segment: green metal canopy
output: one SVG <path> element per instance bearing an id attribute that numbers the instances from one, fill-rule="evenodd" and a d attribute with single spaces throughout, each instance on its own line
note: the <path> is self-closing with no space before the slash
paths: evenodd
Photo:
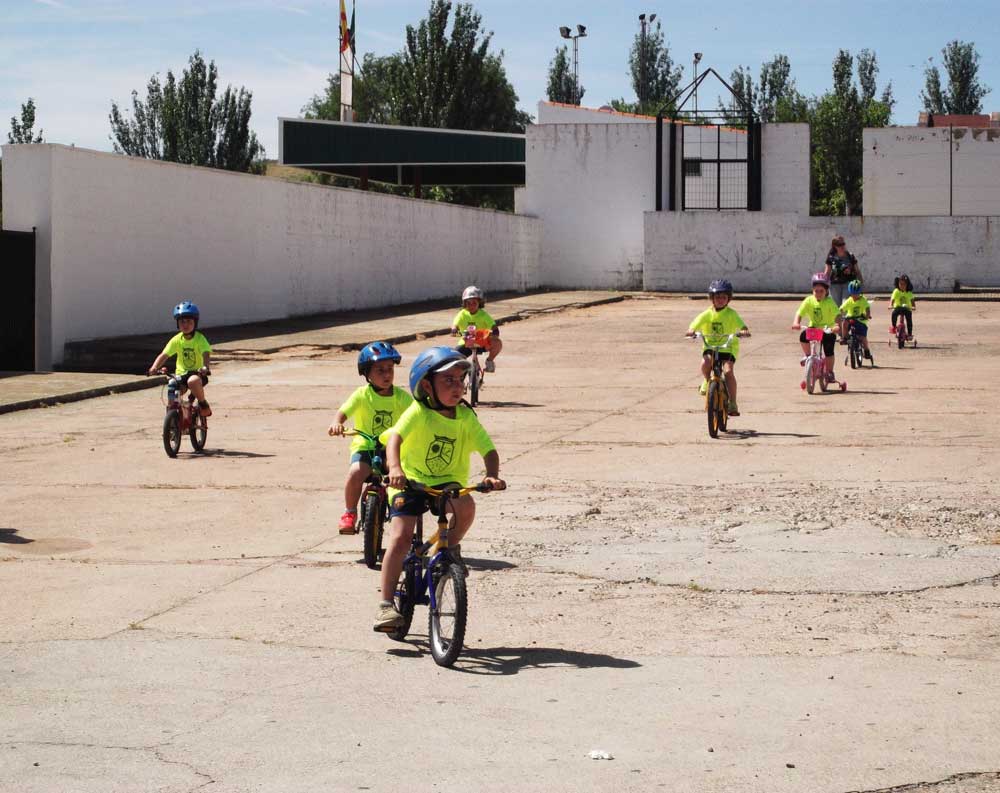
<path id="1" fill-rule="evenodd" d="M 520 134 L 482 132 L 279 118 L 279 164 L 400 185 L 452 185 L 517 186 L 525 184 L 525 136 Z"/>

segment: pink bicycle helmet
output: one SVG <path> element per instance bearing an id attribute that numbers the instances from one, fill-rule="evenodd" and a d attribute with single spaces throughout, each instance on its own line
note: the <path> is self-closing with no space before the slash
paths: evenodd
<path id="1" fill-rule="evenodd" d="M 830 285 L 830 280 L 828 275 L 824 272 L 818 272 L 813 274 L 811 282 L 812 286 L 821 285 L 829 289 Z"/>

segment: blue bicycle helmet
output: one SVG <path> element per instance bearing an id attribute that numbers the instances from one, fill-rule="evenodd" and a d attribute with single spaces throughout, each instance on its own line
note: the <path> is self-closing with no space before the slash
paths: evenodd
<path id="1" fill-rule="evenodd" d="M 708 289 L 709 296 L 710 295 L 722 293 L 727 294 L 732 298 L 733 292 L 733 287 L 730 281 L 723 279 L 716 279 L 711 282 Z"/>
<path id="2" fill-rule="evenodd" d="M 855 279 L 848 283 L 847 290 L 849 295 L 853 296 L 861 294 L 863 290 L 861 280 Z"/>
<path id="3" fill-rule="evenodd" d="M 368 344 L 360 351 L 357 362 L 358 371 L 360 375 L 366 376 L 373 364 L 379 361 L 392 360 L 396 365 L 400 364 L 402 359 L 401 355 L 391 344 L 381 341 L 377 341 Z"/>
<path id="4" fill-rule="evenodd" d="M 428 393 L 420 385 L 429 375 L 459 366 L 468 371 L 471 367 L 470 362 L 459 352 L 455 348 L 444 346 L 436 346 L 427 349 L 418 354 L 414 360 L 410 370 L 409 383 L 411 393 L 416 400 L 426 404 L 432 401 L 436 404 L 436 399 L 433 393 Z"/>
<path id="5" fill-rule="evenodd" d="M 172 314 L 174 319 L 179 322 L 180 318 L 189 317 L 194 319 L 196 326 L 200 317 L 200 312 L 197 305 L 190 301 L 182 301 L 174 307 Z"/>

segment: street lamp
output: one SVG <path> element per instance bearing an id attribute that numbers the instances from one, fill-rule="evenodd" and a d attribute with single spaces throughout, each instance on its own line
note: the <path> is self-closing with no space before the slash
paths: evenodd
<path id="1" fill-rule="evenodd" d="M 700 52 L 695 52 L 693 58 L 694 84 L 695 82 L 694 95 L 694 111 L 696 115 L 698 111 L 697 88 L 698 65 L 704 54 Z"/>
<path id="2" fill-rule="evenodd" d="M 577 33 L 573 36 L 571 29 L 567 26 L 560 26 L 560 35 L 565 39 L 573 39 L 573 62 L 574 84 L 574 104 L 579 105 L 579 101 L 578 56 L 578 39 L 587 35 L 585 25 L 576 24 Z"/>
<path id="3" fill-rule="evenodd" d="M 647 22 L 645 13 L 639 15 L 641 31 L 640 56 L 639 112 L 641 113 L 645 103 L 646 77 L 646 34 L 647 24 L 651 25 L 656 18 L 656 13 L 650 14 Z"/>

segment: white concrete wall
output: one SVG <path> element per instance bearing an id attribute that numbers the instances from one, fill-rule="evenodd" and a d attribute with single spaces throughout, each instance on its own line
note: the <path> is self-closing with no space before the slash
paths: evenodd
<path id="1" fill-rule="evenodd" d="M 762 124 L 761 146 L 762 166 L 762 212 L 790 212 L 806 215 L 810 213 L 810 133 L 809 124 Z"/>
<path id="2" fill-rule="evenodd" d="M 739 292 L 764 292 L 777 291 L 808 292 L 810 275 L 823 268 L 832 235 L 845 234 L 849 250 L 857 256 L 867 288 L 873 292 L 891 290 L 894 275 L 905 270 L 911 277 L 917 292 L 951 292 L 956 279 L 970 285 L 1000 285 L 1000 244 L 996 232 L 1000 217 L 930 217 L 833 218 L 759 212 L 688 213 L 650 212 L 645 214 L 645 246 L 644 289 L 655 291 L 703 291 L 713 278 L 728 277 Z"/>
<path id="3" fill-rule="evenodd" d="M 1000 129 L 891 127 L 864 130 L 864 212 L 867 217 L 887 215 L 920 216 L 1000 216 Z"/>
<path id="4" fill-rule="evenodd" d="M 531 125 L 527 130 L 526 159 L 527 185 L 515 195 L 516 211 L 542 219 L 541 247 L 542 283 L 563 288 L 638 288 L 642 282 L 643 232 L 643 212 L 654 208 L 655 179 L 654 168 L 655 125 L 641 123 L 633 124 L 559 124 Z"/>
<path id="5" fill-rule="evenodd" d="M 655 123 L 655 117 L 651 117 L 608 110 L 540 101 L 537 107 L 537 124 L 616 124 Z"/>
<path id="6" fill-rule="evenodd" d="M 345 189 L 329 188 L 45 144 L 3 147 L 4 226 L 17 231 L 38 227 L 38 366 L 43 369 L 61 361 L 66 341 L 173 330 L 170 308 L 183 298 L 198 302 L 206 325 L 220 325 L 346 309 L 390 305 L 451 295 L 471 281 L 487 290 L 526 289 L 538 285 L 539 221 L 509 214 Z"/>

